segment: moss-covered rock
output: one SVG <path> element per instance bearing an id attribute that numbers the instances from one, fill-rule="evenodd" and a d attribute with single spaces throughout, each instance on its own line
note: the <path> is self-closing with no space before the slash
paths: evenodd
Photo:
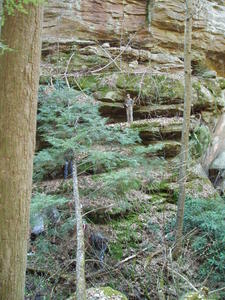
<path id="1" fill-rule="evenodd" d="M 163 140 L 180 140 L 181 136 L 183 119 L 178 117 L 173 117 L 175 118 L 158 118 L 139 121 L 133 122 L 131 126 L 133 128 L 138 130 L 141 138 L 144 144 L 148 144 L 152 141 Z M 191 122 L 191 128 L 193 128 L 195 122 Z"/>
<path id="2" fill-rule="evenodd" d="M 200 80 L 196 81 L 196 79 L 193 83 L 193 106 L 195 110 L 203 110 L 214 111 L 219 110 L 225 106 L 225 100 L 223 99 L 222 92 L 219 81 L 215 79 L 207 79 L 203 80 Z"/>
<path id="3" fill-rule="evenodd" d="M 138 106 L 134 107 L 134 119 L 145 119 L 159 117 L 165 117 L 182 116 L 183 114 L 183 105 L 181 104 L 150 104 L 152 105 Z"/>
<path id="4" fill-rule="evenodd" d="M 87 290 L 87 300 L 128 300 L 126 296 L 122 293 L 109 287 L 99 287 L 95 288 L 91 288 Z M 66 300 L 76 300 L 76 299 L 75 295 L 73 295 Z"/>
<path id="5" fill-rule="evenodd" d="M 217 76 L 217 72 L 213 70 L 208 70 L 204 72 L 203 71 L 202 77 L 205 78 L 216 78 Z"/>
<path id="6" fill-rule="evenodd" d="M 220 77 L 219 79 L 218 77 L 218 82 L 221 89 L 224 90 L 225 88 L 225 78 L 224 77 Z"/>
<path id="7" fill-rule="evenodd" d="M 182 300 L 216 300 L 217 298 L 212 296 L 208 296 L 208 288 L 204 287 L 199 291 L 194 292 L 190 292 L 186 294 L 182 297 Z"/>
<path id="8" fill-rule="evenodd" d="M 139 206 L 139 212 L 135 212 L 131 213 L 121 220 L 115 220 L 111 222 L 111 225 L 113 229 L 115 235 L 115 239 L 110 243 L 110 251 L 111 255 L 114 259 L 119 260 L 123 257 L 127 255 L 128 255 L 129 251 L 133 249 L 137 249 L 142 241 L 142 235 L 141 233 L 143 229 L 143 223 L 141 219 L 139 216 L 140 210 L 144 209 L 145 205 L 145 204 L 140 203 Z M 149 201 L 149 205 L 151 205 L 151 201 Z M 143 205 L 143 208 L 140 207 Z"/>
<path id="9" fill-rule="evenodd" d="M 198 164 L 190 166 L 187 171 L 186 192 L 187 196 L 198 199 L 213 199 L 218 198 L 220 197 L 218 193 L 213 186 L 211 182 L 205 173 L 201 165 L 199 164 Z M 175 199 L 177 196 L 179 191 L 179 187 L 177 181 L 177 179 L 173 178 L 173 182 L 169 183 L 169 186 L 171 190 L 173 190 Z"/>
<path id="10" fill-rule="evenodd" d="M 163 75 L 146 75 L 143 79 L 143 75 L 129 74 L 119 74 L 117 81 L 117 87 L 126 91 L 134 95 L 139 95 L 140 99 L 146 103 L 151 103 L 149 102 L 158 103 L 181 103 L 184 96 L 184 87 L 182 81 L 172 79 Z"/>
<path id="11" fill-rule="evenodd" d="M 87 290 L 87 299 L 90 300 L 128 300 L 126 296 L 120 292 L 111 288 L 112 287 L 101 287 L 97 288 L 91 288 Z"/>
<path id="12" fill-rule="evenodd" d="M 87 300 L 128 300 L 126 296 L 120 292 L 111 288 L 111 287 L 106 286 L 108 287 L 101 287 L 91 288 L 87 290 Z M 76 296 L 75 295 L 71 295 L 67 300 L 76 300 Z"/>

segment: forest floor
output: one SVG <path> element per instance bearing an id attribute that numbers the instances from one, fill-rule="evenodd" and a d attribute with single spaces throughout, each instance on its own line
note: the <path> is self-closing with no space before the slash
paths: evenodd
<path id="1" fill-rule="evenodd" d="M 176 213 L 176 205 L 165 201 L 169 196 L 165 193 L 151 195 L 139 190 L 131 190 L 126 196 L 126 201 L 116 202 L 108 197 L 97 197 L 92 201 L 82 194 L 84 217 L 88 228 L 85 232 L 86 258 L 86 278 L 88 287 L 109 286 L 124 293 L 130 300 L 159 299 L 178 299 L 188 291 L 197 289 L 200 284 L 197 280 L 197 274 L 198 264 L 189 248 L 189 240 L 193 232 L 185 236 L 186 247 L 184 248 L 182 257 L 176 262 L 172 260 L 173 234 L 169 226 Z M 42 183 L 34 189 L 53 195 L 60 195 L 68 198 L 68 203 L 57 206 L 61 216 L 57 225 L 48 224 L 45 228 L 45 232 L 32 241 L 28 255 L 27 280 L 27 299 L 67 299 L 75 290 L 76 244 L 76 230 L 74 220 L 74 210 L 71 192 L 71 180 L 63 180 L 59 179 Z M 89 241 L 90 233 L 100 233 L 107 238 L 109 251 L 105 255 L 103 265 L 99 262 L 99 252 L 91 246 Z M 80 180 L 81 192 L 88 188 L 90 190 L 92 182 L 91 176 L 83 176 Z"/>

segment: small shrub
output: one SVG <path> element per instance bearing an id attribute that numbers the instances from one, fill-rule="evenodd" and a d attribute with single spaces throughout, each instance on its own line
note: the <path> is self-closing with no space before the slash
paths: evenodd
<path id="1" fill-rule="evenodd" d="M 96 178 L 97 181 L 102 183 L 102 189 L 97 191 L 98 195 L 105 196 L 118 199 L 122 196 L 126 196 L 127 192 L 131 190 L 136 190 L 140 189 L 141 185 L 141 181 L 138 179 L 137 174 L 136 174 L 129 169 L 123 169 L 121 170 L 104 174 Z"/>
<path id="2" fill-rule="evenodd" d="M 45 210 L 51 207 L 55 207 L 59 205 L 62 205 L 68 202 L 69 200 L 63 197 L 59 196 L 51 195 L 47 195 L 43 193 L 38 193 L 32 197 L 30 209 L 31 215 L 33 215 L 36 213 L 41 213 Z"/>
<path id="3" fill-rule="evenodd" d="M 223 200 L 216 200 L 212 201 L 206 200 L 196 200 L 189 199 L 186 203 L 185 207 L 184 222 L 184 233 L 187 233 L 197 227 L 198 231 L 192 242 L 192 247 L 200 263 L 199 274 L 201 281 L 208 277 L 208 285 L 215 288 L 220 288 L 225 280 L 225 255 L 224 251 L 225 247 L 225 204 Z"/>

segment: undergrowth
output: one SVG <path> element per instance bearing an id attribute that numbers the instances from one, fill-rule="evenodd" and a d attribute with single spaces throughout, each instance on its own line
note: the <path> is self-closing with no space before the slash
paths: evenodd
<path id="1" fill-rule="evenodd" d="M 199 273 L 198 271 L 199 280 L 204 283 L 204 285 L 214 289 L 219 289 L 224 286 L 225 278 L 225 226 L 225 204 L 224 200 L 216 199 L 212 200 L 198 199 L 188 199 L 185 204 L 184 221 L 184 234 L 187 234 L 193 231 L 191 242 L 191 246 L 196 259 L 199 263 Z M 225 295 L 225 291 L 220 291 L 220 299 L 224 299 Z M 175 220 L 173 220 L 173 224 L 169 224 L 174 226 Z"/>

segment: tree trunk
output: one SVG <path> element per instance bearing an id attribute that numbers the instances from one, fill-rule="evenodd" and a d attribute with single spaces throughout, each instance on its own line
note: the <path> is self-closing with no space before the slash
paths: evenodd
<path id="1" fill-rule="evenodd" d="M 82 220 L 81 205 L 79 197 L 78 183 L 77 174 L 77 168 L 75 159 L 74 158 L 73 165 L 73 191 L 75 206 L 76 217 L 77 239 L 77 244 L 76 265 L 76 299 L 79 300 L 86 300 L 86 291 L 85 272 L 85 254 L 84 239 L 83 222 Z"/>
<path id="2" fill-rule="evenodd" d="M 155 0 L 147 0 L 146 7 L 146 19 L 149 33 L 150 31 L 151 33 L 151 26 L 153 15 L 153 10 L 155 2 Z"/>
<path id="3" fill-rule="evenodd" d="M 20 300 L 24 299 L 24 293 L 27 247 L 27 242 L 29 223 L 29 210 L 32 182 L 33 157 L 35 142 L 37 97 L 39 75 L 41 40 L 42 9 L 38 6 L 30 5 L 26 7 L 27 14 L 16 11 L 14 16 L 5 15 L 5 20 L 1 35 L 2 42 L 12 49 L 12 51 L 5 51 L 4 55 L 0 55 L 0 300 Z"/>
<path id="4" fill-rule="evenodd" d="M 3 5 L 3 0 L 0 0 L 0 43 L 1 41 L 1 27 L 2 19 L 2 15 L 3 9 L 2 11 Z"/>
<path id="5" fill-rule="evenodd" d="M 186 17 L 185 26 L 184 49 L 184 62 L 185 84 L 184 112 L 183 117 L 182 140 L 182 144 L 180 156 L 180 161 L 179 184 L 179 194 L 177 214 L 176 221 L 176 225 L 175 248 L 173 254 L 175 258 L 179 256 L 181 252 L 182 248 L 182 242 L 183 220 L 184 216 L 185 194 L 186 173 L 187 165 L 188 154 L 189 136 L 190 120 L 191 106 L 192 94 L 191 71 L 191 54 L 192 32 L 192 0 L 186 0 Z"/>

